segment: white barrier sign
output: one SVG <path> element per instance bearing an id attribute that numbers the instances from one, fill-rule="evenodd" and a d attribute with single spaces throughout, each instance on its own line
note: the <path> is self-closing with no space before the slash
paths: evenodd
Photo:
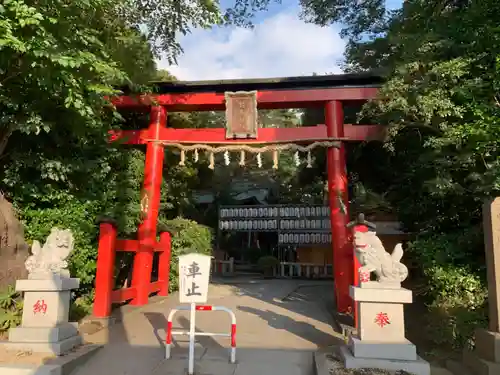
<path id="1" fill-rule="evenodd" d="M 207 301 L 209 280 L 211 263 L 211 256 L 209 256 L 195 253 L 179 256 L 179 299 L 180 303 L 204 303 Z"/>

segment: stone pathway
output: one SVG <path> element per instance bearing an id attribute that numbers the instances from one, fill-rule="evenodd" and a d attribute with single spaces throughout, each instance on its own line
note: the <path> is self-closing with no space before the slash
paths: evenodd
<path id="1" fill-rule="evenodd" d="M 233 310 L 237 318 L 237 365 L 229 365 L 229 338 L 197 337 L 197 374 L 229 375 L 272 374 L 309 375 L 313 374 L 313 352 L 319 348 L 335 344 L 340 336 L 333 330 L 331 317 L 327 309 L 332 309 L 333 282 L 284 280 L 255 280 L 247 279 L 224 284 L 211 285 L 208 304 L 224 306 Z M 184 375 L 187 364 L 187 337 L 177 337 L 172 352 L 172 360 L 164 360 L 164 346 L 166 317 L 171 309 L 178 305 L 176 294 L 155 304 L 150 304 L 124 315 L 120 324 L 116 324 L 107 329 L 85 336 L 88 342 L 106 344 L 84 367 L 76 370 L 75 375 Z M 230 319 L 225 312 L 202 312 L 197 312 L 196 325 L 197 331 L 210 332 L 230 332 Z M 189 312 L 178 312 L 174 319 L 174 328 L 187 330 L 189 326 Z"/>
<path id="2" fill-rule="evenodd" d="M 6 350 L 4 347 L 0 345 L 0 365 L 5 364 L 16 364 L 36 365 L 38 366 L 43 364 L 49 359 L 54 358 L 50 354 L 42 353 L 33 353 L 25 351 L 20 351 Z"/>

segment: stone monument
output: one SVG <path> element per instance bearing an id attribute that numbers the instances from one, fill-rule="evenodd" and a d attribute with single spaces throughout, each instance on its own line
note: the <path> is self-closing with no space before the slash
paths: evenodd
<path id="1" fill-rule="evenodd" d="M 477 375 L 493 375 L 500 374 L 500 196 L 494 199 L 486 202 L 483 206 L 483 224 L 486 259 L 488 287 L 489 325 L 488 329 L 477 329 L 475 336 L 475 347 L 474 351 L 464 350 L 463 357 L 463 361 L 467 368 Z M 460 373 L 464 373 L 463 366 L 459 366 Z"/>
<path id="2" fill-rule="evenodd" d="M 53 228 L 45 243 L 42 247 L 38 241 L 34 241 L 32 247 L 32 255 L 26 260 L 25 265 L 28 272 L 28 279 L 16 281 L 16 290 L 24 293 L 24 305 L 21 326 L 9 330 L 9 339 L 5 344 L 7 349 L 32 351 L 61 355 L 82 343 L 82 337 L 78 334 L 77 323 L 68 323 L 71 294 L 71 290 L 79 288 L 79 279 L 70 277 L 68 265 L 66 260 L 73 249 L 74 240 L 71 231 Z"/>
<path id="3" fill-rule="evenodd" d="M 408 268 L 400 262 L 403 255 L 403 249 L 401 244 L 396 245 L 392 254 L 387 253 L 382 243 L 374 231 L 356 231 L 354 235 L 354 247 L 356 256 L 360 264 L 359 273 L 359 287 L 351 286 L 350 295 L 358 306 L 358 325 L 356 333 L 350 335 L 347 346 L 341 347 L 340 354 L 346 368 L 374 368 L 397 371 L 403 370 L 416 375 L 430 375 L 430 364 L 418 357 L 415 346 L 405 338 L 404 309 L 404 304 L 412 303 L 412 291 L 401 287 L 401 283 L 408 277 Z M 371 273 L 376 274 L 376 281 L 371 281 Z"/>

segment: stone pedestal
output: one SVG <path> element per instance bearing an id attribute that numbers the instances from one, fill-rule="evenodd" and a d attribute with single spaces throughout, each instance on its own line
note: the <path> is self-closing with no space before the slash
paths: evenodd
<path id="1" fill-rule="evenodd" d="M 463 355 L 463 363 L 476 375 L 495 375 L 500 374 L 500 333 L 493 332 L 482 329 L 476 330 L 475 339 L 475 351 L 464 350 Z"/>
<path id="2" fill-rule="evenodd" d="M 430 364 L 418 357 L 415 346 L 405 338 L 404 311 L 404 304 L 412 302 L 412 291 L 399 287 L 399 284 L 384 284 L 377 282 L 363 282 L 360 287 L 351 287 L 350 295 L 358 305 L 358 329 L 356 335 L 350 337 L 347 347 L 341 348 L 341 354 L 346 368 L 376 368 L 395 371 L 403 370 L 416 375 L 430 375 Z"/>
<path id="3" fill-rule="evenodd" d="M 78 332 L 76 323 L 68 323 L 71 291 L 79 287 L 79 279 L 73 278 L 53 277 L 55 278 L 44 280 L 31 279 L 25 280 L 18 280 L 16 284 L 16 290 L 24 293 L 24 306 L 21 326 L 9 330 L 9 341 L 4 344 L 10 350 L 23 350 L 35 352 L 50 353 L 57 355 L 64 354 L 82 343 L 82 339 Z"/>

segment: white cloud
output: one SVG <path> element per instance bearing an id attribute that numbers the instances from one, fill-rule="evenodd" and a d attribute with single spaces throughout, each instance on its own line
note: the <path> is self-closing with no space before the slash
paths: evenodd
<path id="1" fill-rule="evenodd" d="M 339 30 L 333 27 L 322 27 L 302 22 L 298 17 L 298 9 L 294 8 L 278 13 L 261 21 L 252 30 L 239 28 L 217 29 L 209 31 L 197 30 L 181 39 L 181 44 L 186 52 L 178 58 L 178 66 L 170 66 L 163 60 L 158 62 L 158 68 L 168 70 L 180 80 L 198 80 L 275 77 L 332 73 L 340 73 L 338 63 L 342 56 L 345 45 L 339 35 Z"/>

